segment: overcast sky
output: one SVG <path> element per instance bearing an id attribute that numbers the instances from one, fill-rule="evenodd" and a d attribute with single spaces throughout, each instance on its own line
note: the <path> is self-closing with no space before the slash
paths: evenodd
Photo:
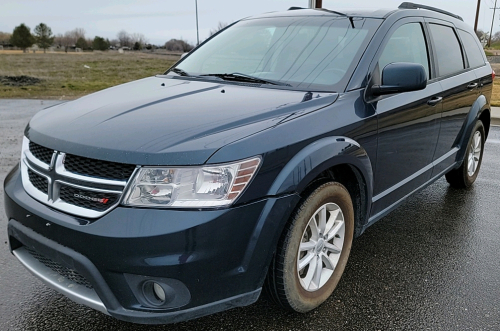
<path id="1" fill-rule="evenodd" d="M 105 38 L 114 39 L 119 31 L 123 29 L 129 33 L 143 33 L 152 44 L 163 44 L 172 38 L 183 38 L 189 42 L 196 43 L 195 0 L 71 0 L 0 0 L 0 31 L 12 32 L 15 26 L 24 23 L 33 30 L 41 21 L 51 27 L 54 34 L 63 33 L 78 27 L 86 30 L 86 37 L 91 38 L 97 35 Z M 266 12 L 286 10 L 291 6 L 308 7 L 309 0 L 198 0 L 198 8 L 200 40 L 207 38 L 210 30 L 216 27 L 219 22 L 229 23 L 241 18 Z M 435 6 L 462 16 L 466 23 L 473 26 L 476 12 L 477 0 L 415 0 L 414 2 Z M 354 8 L 396 8 L 404 0 L 352 0 L 348 1 L 330 0 L 323 0 L 323 7 L 331 9 Z M 494 0 L 482 0 L 478 28 L 489 32 L 493 12 L 492 8 Z M 497 12 L 493 31 L 500 30 L 499 10 Z"/>

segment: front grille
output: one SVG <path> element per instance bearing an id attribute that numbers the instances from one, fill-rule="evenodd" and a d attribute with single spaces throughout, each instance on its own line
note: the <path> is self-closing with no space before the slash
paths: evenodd
<path id="1" fill-rule="evenodd" d="M 73 269 L 63 266 L 49 258 L 48 258 L 29 248 L 25 246 L 26 250 L 35 258 L 41 263 L 53 271 L 59 274 L 65 278 L 75 283 L 86 287 L 87 288 L 91 289 L 93 288 L 86 278 L 81 275 Z"/>
<path id="2" fill-rule="evenodd" d="M 118 205 L 119 201 L 128 182 L 136 169 L 136 165 L 125 164 L 94 159 L 68 154 L 43 147 L 32 142 L 25 136 L 23 142 L 23 159 L 21 163 L 21 173 L 24 188 L 29 195 L 40 202 L 58 210 L 89 219 L 95 219 L 102 216 Z"/>
<path id="3" fill-rule="evenodd" d="M 41 146 L 30 141 L 29 145 L 29 149 L 32 154 L 38 159 L 43 162 L 47 164 L 50 164 L 54 151 L 54 150 Z"/>
<path id="4" fill-rule="evenodd" d="M 65 185 L 61 185 L 60 190 L 60 194 L 59 196 L 61 200 L 69 204 L 84 208 L 89 209 L 100 212 L 107 210 L 109 207 L 114 205 L 119 199 L 119 195 L 117 194 L 101 192 L 96 192 L 77 188 L 70 186 Z"/>
<path id="5" fill-rule="evenodd" d="M 111 162 L 94 159 L 67 154 L 64 163 L 65 168 L 67 171 L 86 176 L 116 180 L 128 180 L 135 169 L 135 165 Z"/>
<path id="6" fill-rule="evenodd" d="M 39 175 L 30 169 L 28 169 L 28 173 L 29 179 L 33 186 L 37 189 L 45 194 L 48 194 L 48 180 L 44 177 Z"/>

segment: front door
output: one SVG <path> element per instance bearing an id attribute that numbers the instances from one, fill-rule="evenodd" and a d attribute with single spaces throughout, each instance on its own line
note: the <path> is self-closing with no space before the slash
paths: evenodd
<path id="1" fill-rule="evenodd" d="M 425 37 L 423 21 L 415 21 L 402 20 L 394 26 L 389 34 L 378 60 L 378 69 L 380 73 L 387 64 L 397 62 L 409 62 L 422 64 L 426 70 L 428 77 L 428 85 L 424 90 L 412 92 L 400 93 L 386 96 L 374 104 L 378 117 L 378 144 L 374 186 L 373 202 L 371 216 L 382 214 L 404 197 L 418 188 L 429 180 L 432 172 L 432 161 L 438 137 L 441 106 L 441 85 L 433 79 L 432 67 L 429 60 L 428 41 Z"/>

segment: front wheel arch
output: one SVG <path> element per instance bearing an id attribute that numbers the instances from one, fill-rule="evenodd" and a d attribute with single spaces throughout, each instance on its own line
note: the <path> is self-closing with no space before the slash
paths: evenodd
<path id="1" fill-rule="evenodd" d="M 268 193 L 269 196 L 291 193 L 298 193 L 302 196 L 306 195 L 319 184 L 328 181 L 336 181 L 345 186 L 353 198 L 356 214 L 356 224 L 355 237 L 360 236 L 368 219 L 369 209 L 373 191 L 373 173 L 370 159 L 367 152 L 355 141 L 349 138 L 336 136 L 323 138 L 305 147 L 290 160 L 282 170 L 273 183 Z"/>

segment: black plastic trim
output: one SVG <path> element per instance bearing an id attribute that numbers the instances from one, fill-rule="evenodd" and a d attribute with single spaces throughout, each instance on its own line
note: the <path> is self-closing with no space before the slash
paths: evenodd
<path id="1" fill-rule="evenodd" d="M 404 2 L 397 8 L 402 9 L 424 9 L 436 12 L 450 16 L 460 20 L 463 21 L 462 17 L 447 11 L 437 8 L 430 6 L 419 4 L 408 2 Z"/>

